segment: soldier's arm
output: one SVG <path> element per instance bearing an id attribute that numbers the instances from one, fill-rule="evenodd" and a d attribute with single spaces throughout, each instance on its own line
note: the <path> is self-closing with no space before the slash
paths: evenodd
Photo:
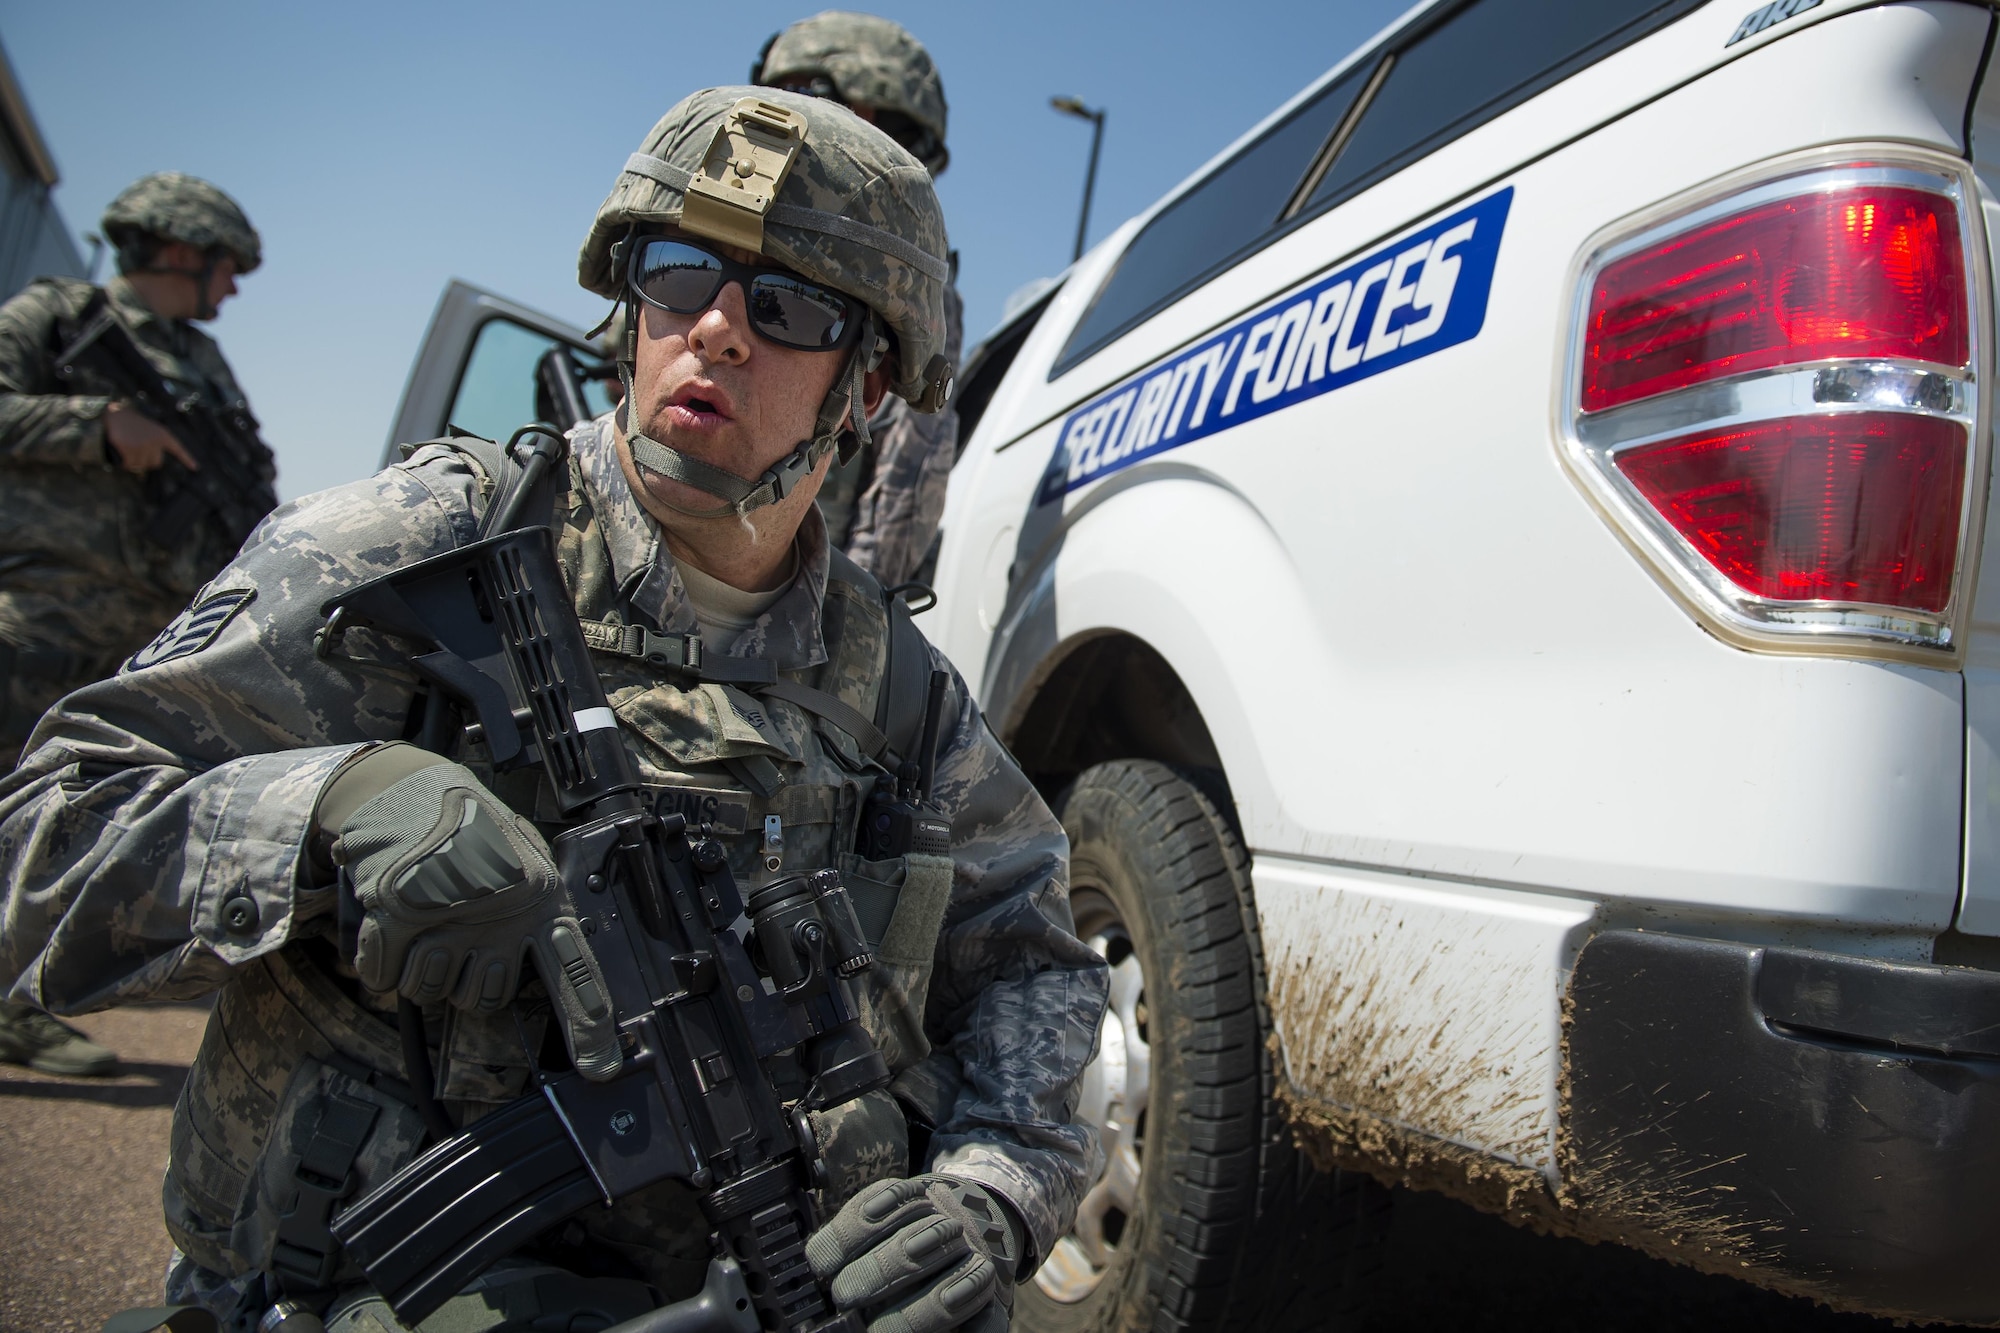
<path id="1" fill-rule="evenodd" d="M 191 997 L 219 985 L 228 969 L 328 925 L 331 893 L 313 888 L 303 859 L 313 808 L 328 778 L 363 743 L 397 738 L 407 713 L 412 684 L 393 665 L 368 673 L 315 654 L 320 604 L 353 584 L 472 538 L 471 475 L 463 464 L 434 456 L 281 509 L 177 620 L 114 677 L 71 694 L 43 718 L 17 771 L 0 782 L 0 987 L 57 1012 L 81 1012 L 138 999 Z M 350 653 L 395 661 L 394 643 L 360 632 L 348 636 Z"/>
<path id="2" fill-rule="evenodd" d="M 931 416 L 915 413 L 900 399 L 893 399 L 876 433 L 877 462 L 869 485 L 858 498 L 846 553 L 887 587 L 906 582 L 920 566 L 939 528 L 950 470 L 955 460 L 958 416 L 952 408 Z"/>
<path id="3" fill-rule="evenodd" d="M 945 502 L 949 476 L 957 457 L 959 419 L 955 406 L 933 415 L 916 414 L 902 399 L 890 397 L 883 412 L 876 464 L 869 487 L 858 497 L 846 553 L 888 588 L 910 580 L 923 562 L 937 534 Z M 962 301 L 954 284 L 945 288 L 946 336 L 945 356 L 957 367 L 960 363 L 962 339 Z"/>
<path id="4" fill-rule="evenodd" d="M 1071 1223 L 1100 1151 L 1094 1131 L 1072 1120 L 1082 1073 L 1093 1054 L 1108 993 L 1108 970 L 1103 960 L 1075 937 L 1068 895 L 1068 845 L 1061 827 L 1043 800 L 986 726 L 963 681 L 952 677 L 957 711 L 940 744 L 937 795 L 952 819 L 953 890 L 936 956 L 926 1016 L 927 1033 L 936 1048 L 913 1082 L 937 1100 L 925 1110 L 934 1125 L 927 1168 L 973 1179 L 1005 1198 L 1025 1224 L 1032 1255 L 1043 1258 Z"/>
<path id="5" fill-rule="evenodd" d="M 102 419 L 109 397 L 65 394 L 52 375 L 62 297 L 51 288 L 33 285 L 0 307 L 0 462 L 109 467 Z"/>

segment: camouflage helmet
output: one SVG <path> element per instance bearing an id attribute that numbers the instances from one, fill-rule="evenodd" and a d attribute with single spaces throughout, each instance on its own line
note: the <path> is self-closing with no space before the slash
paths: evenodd
<path id="1" fill-rule="evenodd" d="M 924 412 L 940 411 L 949 395 L 952 368 L 945 358 L 945 286 L 949 278 L 947 236 L 928 171 L 885 134 L 836 103 L 771 88 L 733 87 L 698 91 L 675 106 L 653 127 L 602 204 L 578 257 L 579 283 L 596 294 L 620 299 L 626 282 L 612 248 L 635 230 L 666 227 L 740 246 L 862 302 L 890 332 L 896 356 L 890 390 Z"/>
<path id="2" fill-rule="evenodd" d="M 872 15 L 829 10 L 793 24 L 770 39 L 752 72 L 751 83 L 773 85 L 824 78 L 831 86 L 827 93 L 843 103 L 868 105 L 878 113 L 877 123 L 913 153 L 935 176 L 945 169 L 950 158 L 946 147 L 947 106 L 938 69 L 926 48 L 898 23 Z"/>
<path id="3" fill-rule="evenodd" d="M 199 178 L 179 172 L 159 172 L 140 178 L 120 193 L 108 206 L 99 223 L 105 235 L 120 252 L 128 252 L 142 236 L 186 243 L 204 251 L 222 250 L 235 258 L 238 273 L 248 274 L 261 264 L 261 238 L 236 202 L 219 188 Z"/>

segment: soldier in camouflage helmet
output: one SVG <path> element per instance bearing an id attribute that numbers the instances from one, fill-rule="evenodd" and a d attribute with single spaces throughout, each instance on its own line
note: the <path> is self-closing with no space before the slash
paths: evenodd
<path id="1" fill-rule="evenodd" d="M 835 544 L 889 587 L 926 575 L 933 563 L 949 475 L 957 454 L 958 418 L 954 408 L 924 416 L 892 396 L 868 423 L 872 441 L 832 473 L 819 500 Z M 793 24 L 769 39 L 752 73 L 752 81 L 838 101 L 887 133 L 938 175 L 949 162 L 946 140 L 947 107 L 938 71 L 928 51 L 902 26 L 874 15 L 829 10 Z M 946 356 L 956 365 L 962 344 L 962 302 L 955 286 L 957 254 L 949 252 L 954 281 L 946 286 Z"/>
<path id="2" fill-rule="evenodd" d="M 918 158 L 934 176 L 942 173 L 950 160 L 946 145 L 947 106 L 938 71 L 926 48 L 897 23 L 874 15 L 829 10 L 793 24 L 768 40 L 751 75 L 753 83 L 785 88 L 841 102 L 884 131 Z"/>
<path id="3" fill-rule="evenodd" d="M 107 674 L 162 628 L 234 552 L 235 542 L 214 523 L 199 523 L 168 547 L 149 539 L 147 530 L 160 508 L 159 476 L 195 463 L 183 441 L 124 396 L 128 389 L 86 360 L 65 371 L 64 352 L 101 311 L 108 311 L 177 394 L 193 394 L 218 411 L 248 411 L 242 392 L 216 344 L 189 323 L 209 319 L 261 257 L 260 238 L 232 199 L 207 182 L 175 172 L 137 180 L 113 201 L 101 221 L 119 256 L 120 275 L 102 289 L 72 278 L 41 278 L 0 308 L 0 771 L 12 767 L 35 720 L 64 693 Z M 53 1019 L 24 1005 L 0 1001 L 0 1058 L 53 1072 L 92 1075 L 112 1072 L 113 1056 Z M 274 473 L 267 453 L 255 461 L 267 481 Z"/>
<path id="4" fill-rule="evenodd" d="M 807 1255 L 834 1298 L 885 1333 L 1004 1327 L 1010 1291 L 1065 1231 L 1100 1152 L 1072 1111 L 1106 998 L 1106 968 L 1073 934 L 1063 830 L 985 725 L 968 689 L 872 578 L 831 547 L 813 500 L 855 420 L 889 392 L 933 413 L 949 394 L 943 318 L 944 230 L 927 171 L 891 140 L 837 105 L 765 88 L 698 92 L 668 113 L 626 163 L 578 258 L 582 285 L 628 305 L 623 408 L 579 427 L 550 507 L 561 562 L 624 740 L 655 808 L 704 825 L 724 846 L 746 896 L 781 875 L 832 866 L 851 891 L 879 962 L 857 981 L 863 1021 L 896 1077 L 891 1086 L 818 1118 L 828 1220 Z M 586 1077 L 606 1077 L 623 1058 L 562 968 L 518 974 L 464 962 L 540 957 L 552 923 L 573 919 L 547 867 L 554 794 L 537 768 L 496 774 L 477 740 L 418 749 L 421 688 L 402 641 L 359 628 L 315 641 L 328 597 L 471 540 L 508 468 L 499 445 L 434 441 L 376 477 L 296 502 L 273 517 L 184 616 L 111 678 L 70 696 L 44 720 L 20 769 L 0 785 L 0 970 L 19 996 L 62 1012 L 221 991 L 176 1118 L 164 1203 L 177 1257 L 168 1292 L 246 1330 L 284 1301 L 305 1307 L 336 1333 L 403 1328 L 320 1224 L 328 1180 L 358 1198 L 415 1158 L 427 1139 L 420 1098 L 403 1080 L 397 1000 L 416 1005 L 442 1111 L 462 1126 L 532 1090 L 534 1062 L 562 1049 Z M 595 1327 L 698 1289 L 711 1253 L 694 1195 L 671 1181 L 579 1213 L 434 1315 L 425 1327 Z M 901 714 L 886 676 L 895 643 L 946 678 L 933 794 L 951 827 L 947 850 L 885 850 L 862 838 L 861 811 L 894 757 L 880 738 Z M 925 1262 L 885 1285 L 880 1260 L 919 1236 L 939 1240 Z M 664 667 L 663 641 L 708 670 Z"/>
<path id="5" fill-rule="evenodd" d="M 233 282 L 216 283 L 217 270 L 228 264 L 231 278 L 252 272 L 261 264 L 261 239 L 235 201 L 211 183 L 183 173 L 162 171 L 142 178 L 115 197 L 100 221 L 104 233 L 118 253 L 121 273 L 171 273 L 192 278 L 197 320 L 214 319 L 221 299 L 234 292 Z M 181 262 L 185 256 L 169 253 L 176 244 L 189 247 L 199 255 L 194 265 Z"/>

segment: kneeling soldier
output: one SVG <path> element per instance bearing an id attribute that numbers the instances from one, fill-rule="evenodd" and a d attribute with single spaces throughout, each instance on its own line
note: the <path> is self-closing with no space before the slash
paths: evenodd
<path id="1" fill-rule="evenodd" d="M 1067 1228 L 1098 1148 L 1069 1115 L 1105 1002 L 1105 968 L 1071 931 L 1063 831 L 983 722 L 967 689 L 871 578 L 830 548 L 813 501 L 846 428 L 890 391 L 928 411 L 945 401 L 943 224 L 927 171 L 887 137 L 836 105 L 772 89 L 696 93 L 657 124 L 600 209 L 578 261 L 583 286 L 631 304 L 621 410 L 577 429 L 551 511 L 559 559 L 623 740 L 653 803 L 719 841 L 746 896 L 783 875 L 837 869 L 880 961 L 858 979 L 861 1020 L 895 1076 L 892 1085 L 816 1118 L 827 1220 L 805 1251 L 833 1301 L 884 1333 L 1004 1327 L 1012 1290 Z M 61 1013 L 221 991 L 175 1122 L 164 1206 L 178 1255 L 167 1293 L 245 1329 L 294 1307 L 338 1330 L 402 1328 L 327 1225 L 422 1152 L 440 1111 L 461 1127 L 534 1090 L 535 1069 L 568 1059 L 584 1077 L 610 1077 L 622 1056 L 589 1002 L 595 967 L 543 840 L 556 823 L 549 782 L 532 768 L 495 774 L 483 743 L 447 744 L 402 641 L 363 628 L 322 636 L 322 604 L 370 580 L 472 542 L 511 465 L 496 445 L 463 438 L 424 445 L 399 467 L 282 509 L 183 615 L 112 679 L 81 690 L 43 722 L 19 771 L 0 787 L 0 868 L 7 888 L 0 963 L 17 996 Z M 621 1319 L 700 1288 L 711 1252 L 693 1191 L 669 1181 L 579 1213 L 484 1275 L 456 1301 L 480 1328 L 568 1327 L 569 1313 Z M 897 644 L 946 682 L 933 789 L 949 845 L 884 851 L 860 825 L 909 725 Z M 779 165 L 729 146 L 773 142 L 765 123 L 796 125 Z M 428 1057 L 435 1092 L 404 1081 Z"/>

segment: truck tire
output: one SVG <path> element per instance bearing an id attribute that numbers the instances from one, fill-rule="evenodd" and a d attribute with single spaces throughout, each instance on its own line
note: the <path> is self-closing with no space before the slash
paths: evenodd
<path id="1" fill-rule="evenodd" d="M 1096 1059 L 1086 1074 L 1078 1115 L 1097 1124 L 1104 1138 L 1107 1168 L 1082 1201 L 1077 1224 L 1018 1293 L 1013 1326 L 1022 1333 L 1177 1333 L 1181 1330 L 1331 1330 L 1354 1325 L 1379 1257 L 1390 1202 L 1386 1191 L 1364 1176 L 1317 1172 L 1299 1153 L 1276 1102 L 1261 951 L 1246 854 L 1235 831 L 1203 789 L 1203 777 L 1151 761 L 1121 759 L 1081 773 L 1060 803 L 1071 847 L 1071 895 L 1078 933 L 1112 963 L 1111 997 Z"/>

